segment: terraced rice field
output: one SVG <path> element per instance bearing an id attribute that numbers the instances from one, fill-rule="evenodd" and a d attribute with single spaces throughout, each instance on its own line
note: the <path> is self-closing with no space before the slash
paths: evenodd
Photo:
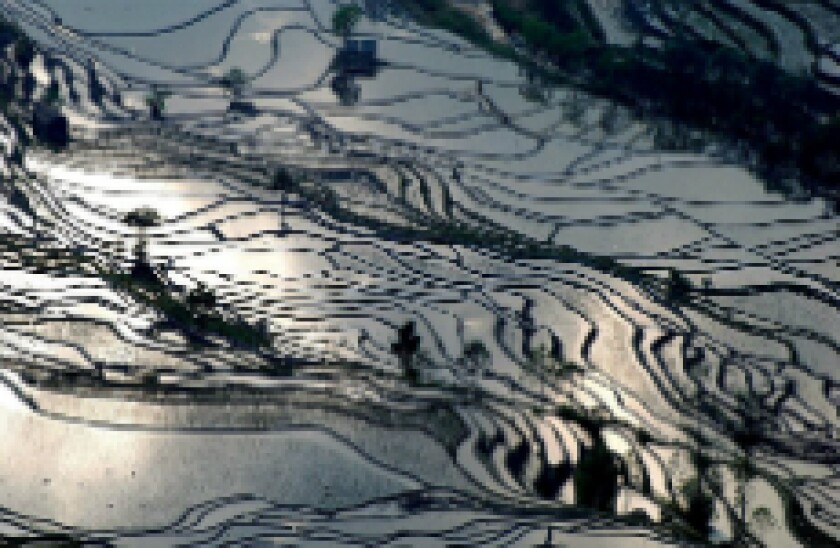
<path id="1" fill-rule="evenodd" d="M 383 62 L 374 75 L 357 79 L 358 99 L 336 97 L 332 60 L 342 41 L 328 30 L 335 5 L 326 0 L 145 0 L 1 0 L 0 9 L 45 48 L 35 61 L 36 97 L 57 83 L 74 135 L 66 151 L 29 147 L 21 168 L 8 161 L 3 169 L 26 200 L 0 200 L 2 336 L 0 535 L 68 532 L 86 539 L 139 545 L 298 542 L 310 545 L 410 544 L 644 546 L 682 543 L 656 524 L 693 476 L 692 455 L 703 454 L 716 510 L 712 538 L 732 538 L 739 513 L 768 508 L 776 525 L 752 528 L 753 540 L 771 546 L 807 545 L 786 522 L 784 504 L 797 500 L 800 520 L 829 538 L 840 539 L 838 463 L 840 231 L 835 207 L 819 199 L 798 202 L 774 193 L 712 143 L 692 153 L 666 153 L 654 147 L 654 129 L 603 100 L 569 89 L 543 87 L 513 63 L 499 60 L 442 31 L 423 28 L 387 9 L 361 22 L 357 33 L 376 39 Z M 261 350 L 211 337 L 199 346 L 132 291 L 102 278 L 130 267 L 139 233 L 123 221 L 138 206 L 157 209 L 161 223 L 144 231 L 148 256 L 176 295 L 203 283 L 214 291 L 227 317 L 259 327 L 272 342 Z M 601 423 L 599 434 L 624 466 L 614 517 L 575 508 L 574 467 L 596 441 L 582 416 Z M 414 320 L 420 340 L 418 379 L 410 383 L 392 349 L 397 327 Z M 745 417 L 757 419 L 763 442 L 747 451 L 755 470 L 748 481 L 734 478 L 732 465 L 745 451 L 737 435 Z M 218 78 L 238 66 L 252 79 L 241 97 L 255 106 L 253 113 L 233 113 Z M 152 88 L 168 92 L 164 121 L 148 121 L 144 99 Z M 681 271 L 692 286 L 687 299 L 668 298 L 670 270 Z M 470 341 L 482 341 L 490 355 L 476 368 L 462 354 Z M 787 25 L 784 15 L 767 9 L 763 25 Z M 782 61 L 796 68 L 811 63 L 798 52 Z M 291 174 L 294 184 L 277 184 L 276 169 Z M 65 383 L 70 373 L 96 382 Z M 733 0 L 731 9 L 757 9 Z M 6 125 L 8 152 L 15 133 Z"/>

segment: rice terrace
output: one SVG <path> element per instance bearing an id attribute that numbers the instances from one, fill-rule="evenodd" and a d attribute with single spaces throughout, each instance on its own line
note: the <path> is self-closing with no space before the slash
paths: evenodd
<path id="1" fill-rule="evenodd" d="M 840 0 L 205 0 L 0 0 L 0 544 L 14 546 L 547 546 L 576 548 L 677 546 L 824 547 L 840 545 Z"/>

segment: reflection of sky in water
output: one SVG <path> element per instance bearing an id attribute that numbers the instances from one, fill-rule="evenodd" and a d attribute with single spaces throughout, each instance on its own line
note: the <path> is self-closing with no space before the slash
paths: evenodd
<path id="1" fill-rule="evenodd" d="M 213 9 L 222 4 L 221 0 L 179 0 L 175 2 L 168 0 L 145 0 L 141 3 L 130 0 L 74 0 L 70 2 L 63 0 L 43 0 L 43 3 L 53 9 L 63 20 L 66 25 L 88 32 L 128 33 L 133 32 L 152 32 L 156 30 L 182 24 L 193 19 L 196 15 Z M 229 22 L 245 9 L 254 8 L 265 5 L 272 6 L 300 6 L 298 2 L 284 1 L 264 1 L 246 0 L 237 3 L 233 9 L 223 9 L 207 19 L 224 19 Z"/>
<path id="2" fill-rule="evenodd" d="M 0 489 L 4 503 L 23 513 L 48 517 L 66 524 L 98 528 L 153 525 L 169 521 L 191 506 L 213 498 L 229 495 L 233 485 L 237 491 L 296 504 L 330 506 L 352 504 L 415 487 L 416 482 L 378 467 L 362 458 L 352 447 L 325 433 L 315 430 L 260 434 L 190 433 L 183 434 L 90 426 L 43 418 L 15 403 L 15 397 L 6 385 L 0 387 L 0 421 L 4 434 L 0 444 L 0 462 L 13 463 L 14 473 L 6 475 Z"/>
<path id="3" fill-rule="evenodd" d="M 228 11 L 176 32 L 146 37 L 105 37 L 103 41 L 149 60 L 180 67 L 198 67 L 214 62 L 224 54 L 224 60 L 220 67 L 240 66 L 247 72 L 253 72 L 269 63 L 271 55 L 270 41 L 275 30 L 288 25 L 306 25 L 311 19 L 303 12 L 257 12 L 240 21 L 240 13 Z M 228 48 L 225 53 L 220 42 L 206 40 L 208 36 L 226 36 L 237 22 L 237 29 L 231 40 L 225 44 Z M 281 34 L 281 45 L 284 41 L 287 30 Z M 178 56 L 173 58 L 172 49 L 178 50 Z"/>
<path id="4" fill-rule="evenodd" d="M 414 317 L 430 356 L 455 379 L 462 375 L 456 365 L 465 340 L 486 340 L 492 358 L 488 377 L 476 381 L 486 393 L 522 399 L 496 411 L 507 418 L 467 406 L 460 410 L 473 429 L 491 437 L 501 427 L 512 450 L 519 439 L 513 428 L 552 439 L 548 459 L 559 463 L 563 439 L 575 456 L 585 434 L 561 422 L 530 415 L 531 395 L 547 391 L 550 404 L 568 400 L 606 409 L 629 424 L 646 427 L 671 440 L 682 439 L 668 395 L 684 402 L 695 380 L 684 368 L 682 343 L 705 345 L 708 356 L 732 356 L 730 348 L 746 354 L 737 364 L 767 386 L 762 360 L 770 360 L 781 382 L 793 375 L 785 370 L 790 351 L 783 343 L 740 331 L 696 311 L 675 314 L 630 284 L 582 267 L 549 261 L 512 261 L 465 248 L 383 241 L 297 205 L 282 210 L 275 194 L 197 172 L 147 178 L 111 173 L 127 166 L 90 154 L 69 168 L 65 158 L 35 151 L 28 167 L 50 179 L 43 187 L 63 205 L 58 218 L 68 241 L 134 243 L 136 233 L 120 221 L 133 207 L 155 206 L 164 224 L 149 231 L 150 255 L 158 262 L 172 261 L 172 279 L 187 287 L 204 280 L 226 302 L 252 319 L 269 317 L 284 351 L 322 357 L 346 343 L 345 354 L 388 372 L 397 370 L 389 350 L 395 324 Z M 431 185 L 430 200 L 439 199 L 444 184 L 463 211 L 537 238 L 646 266 L 679 267 L 697 276 L 708 272 L 716 287 L 804 280 L 791 266 L 836 279 L 836 266 L 812 264 L 832 251 L 837 239 L 812 237 L 835 229 L 823 202 L 793 203 L 768 193 L 759 180 L 741 167 L 721 165 L 701 154 L 668 154 L 650 150 L 650 129 L 639 123 L 607 137 L 597 127 L 603 106 L 558 90 L 544 108 L 523 98 L 519 86 L 526 78 L 511 63 L 494 60 L 473 50 L 457 52 L 430 45 L 434 30 L 421 35 L 387 25 L 363 23 L 359 30 L 388 34 L 378 45 L 383 58 L 398 65 L 360 82 L 361 102 L 354 108 L 337 107 L 325 81 L 311 91 L 331 63 L 336 37 L 310 33 L 317 27 L 307 12 L 291 11 L 246 17 L 232 39 L 227 56 L 215 65 L 192 67 L 198 81 L 239 64 L 250 74 L 269 61 L 271 35 L 284 25 L 304 25 L 279 34 L 280 59 L 246 93 L 265 94 L 254 102 L 289 112 L 281 121 L 271 112 L 237 122 L 220 114 L 227 102 L 216 86 L 182 88 L 169 102 L 170 115 L 196 114 L 219 126 L 206 131 L 233 139 L 258 134 L 267 154 L 283 153 L 305 164 L 326 151 L 310 149 L 306 134 L 295 134 L 302 117 L 319 116 L 338 130 L 384 140 L 397 139 L 440 150 L 432 154 L 400 148 Z M 237 490 L 292 502 L 328 505 L 402 490 L 414 484 L 365 463 L 346 445 L 315 431 L 251 435 L 178 434 L 140 430 L 113 430 L 44 419 L 25 410 L 6 389 L 0 391 L 0 420 L 5 425 L 0 460 L 20 473 L 0 483 L 0 494 L 13 508 L 70 522 L 112 524 L 166 522 L 192 504 Z M 138 55 L 181 66 L 213 63 L 233 22 L 249 8 L 299 4 L 253 0 L 238 3 L 184 29 L 154 37 L 101 37 Z M 97 30 L 147 30 L 180 22 L 216 3 L 187 0 L 177 4 L 81 1 L 74 6 L 50 0 L 70 24 Z M 84 290 L 46 281 L 35 291 L 52 309 L 106 318 L 133 339 L 112 344 L 112 360 L 150 340 L 136 326 L 140 321 L 118 296 L 96 288 L 112 308 L 85 303 Z M 523 371 L 521 315 L 526 297 L 534 300 L 535 342 L 559 345 L 562 357 L 592 370 L 556 392 Z M 88 368 L 86 358 L 61 339 L 73 333 L 21 327 L 4 333 L 3 343 Z M 459 447 L 458 466 L 505 493 L 516 492 L 521 482 L 503 467 Z M 174 82 L 191 78 L 104 50 L 100 59 L 126 74 Z M 794 342 L 802 362 L 828 376 L 834 352 Z M 394 195 L 365 194 L 349 182 L 342 190 L 366 214 Z M 802 390 L 820 413 L 832 418 L 833 406 L 802 371 Z M 665 475 L 650 453 L 642 457 L 656 495 L 667 496 Z M 616 428 L 606 433 L 607 445 L 620 454 L 636 446 L 631 434 Z M 435 132 L 435 122 L 464 115 L 438 129 L 451 130 L 486 121 L 485 130 L 457 135 Z M 783 305 L 801 311 L 799 329 L 814 329 L 806 299 Z M 476 78 L 486 79 L 482 93 L 512 120 L 514 127 L 477 98 Z M 464 159 L 463 184 L 454 184 L 449 154 Z M 335 5 L 323 0 L 314 3 L 318 19 L 327 25 Z M 725 378 L 723 391 L 746 386 L 743 370 Z M 426 208 L 418 183 L 407 193 L 413 207 Z M 361 383 L 338 392 L 358 396 L 376 385 Z M 625 506 L 650 504 L 634 493 L 625 493 Z M 793 322 L 764 302 L 757 311 Z M 23 284 L 12 274 L 1 281 L 11 287 Z M 543 142 L 516 125 L 531 131 L 548 131 Z M 193 362 L 170 376 L 199 370 Z M 582 125 L 567 120 L 578 106 Z M 329 391 L 332 380 L 318 379 L 317 387 Z M 413 36 L 419 43 L 400 42 L 396 36 Z M 294 233 L 280 232 L 283 217 Z M 143 109 L 141 90 L 132 101 Z M 574 499 L 566 487 L 560 500 Z"/>

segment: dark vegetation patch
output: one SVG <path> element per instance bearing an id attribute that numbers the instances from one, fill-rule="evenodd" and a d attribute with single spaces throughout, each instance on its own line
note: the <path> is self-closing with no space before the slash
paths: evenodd
<path id="1" fill-rule="evenodd" d="M 772 189 L 804 191 L 838 199 L 840 194 L 840 100 L 818 86 L 813 77 L 790 74 L 771 62 L 758 60 L 730 47 L 687 34 L 660 37 L 661 47 L 647 47 L 641 40 L 629 48 L 605 43 L 588 9 L 579 2 L 491 0 L 496 21 L 509 35 L 520 37 L 527 51 L 545 57 L 556 70 L 546 71 L 535 63 L 530 55 L 519 55 L 512 48 L 495 43 L 471 16 L 450 6 L 443 0 L 404 0 L 423 22 L 449 30 L 493 52 L 520 62 L 558 84 L 570 84 L 625 105 L 642 118 L 657 119 L 664 118 L 708 133 L 745 157 L 754 155 L 757 161 L 755 169 Z"/>
<path id="2" fill-rule="evenodd" d="M 177 294 L 166 284 L 140 278 L 130 273 L 103 271 L 100 276 L 115 288 L 129 293 L 133 299 L 156 310 L 162 314 L 166 323 L 181 330 L 197 347 L 209 344 L 207 336 L 216 336 L 224 338 L 234 346 L 255 349 L 271 347 L 271 338 L 266 329 L 253 325 L 241 318 L 228 314 L 224 314 L 219 307 L 215 296 L 207 287 L 200 285 L 182 296 Z"/>

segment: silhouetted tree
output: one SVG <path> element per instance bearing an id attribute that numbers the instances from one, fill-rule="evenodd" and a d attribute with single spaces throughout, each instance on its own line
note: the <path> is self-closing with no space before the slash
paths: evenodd
<path id="1" fill-rule="evenodd" d="M 398 336 L 397 340 L 392 346 L 392 351 L 399 359 L 404 373 L 410 378 L 416 378 L 416 372 L 413 367 L 413 359 L 419 348 L 420 337 L 416 334 L 414 321 L 408 321 L 403 326 L 398 329 Z"/>
<path id="2" fill-rule="evenodd" d="M 682 303 L 686 301 L 690 295 L 692 288 L 690 281 L 676 269 L 670 269 L 666 287 L 668 300 L 673 303 Z"/>
<path id="3" fill-rule="evenodd" d="M 158 121 L 163 119 L 168 93 L 155 88 L 146 96 L 146 103 L 149 108 L 150 119 Z"/>
<path id="4" fill-rule="evenodd" d="M 272 188 L 275 190 L 290 190 L 294 184 L 294 179 L 287 169 L 283 167 L 280 167 L 275 170 L 272 182 Z"/>
<path id="5" fill-rule="evenodd" d="M 606 512 L 614 512 L 618 491 L 618 480 L 620 469 L 617 460 L 617 456 L 613 454 L 599 436 L 595 440 L 592 447 L 583 451 L 574 473 L 575 500 L 577 505 L 587 507 Z"/>
<path id="6" fill-rule="evenodd" d="M 149 263 L 147 255 L 147 246 L 146 229 L 156 226 L 160 223 L 160 215 L 153 209 L 145 207 L 133 210 L 125 215 L 123 218 L 124 223 L 137 229 L 137 242 L 134 249 L 134 263 L 132 269 L 132 276 L 148 281 L 157 280 L 157 279 Z"/>
<path id="7" fill-rule="evenodd" d="M 35 55 L 35 48 L 33 42 L 29 39 L 23 36 L 21 36 L 15 43 L 14 54 L 16 62 L 24 68 L 28 68 L 34 59 Z"/>
<path id="8" fill-rule="evenodd" d="M 685 483 L 682 487 L 682 494 L 684 495 L 686 504 L 681 513 L 684 520 L 701 538 L 707 539 L 710 532 L 711 522 L 714 517 L 714 500 L 703 488 L 703 484 L 699 476 Z"/>

